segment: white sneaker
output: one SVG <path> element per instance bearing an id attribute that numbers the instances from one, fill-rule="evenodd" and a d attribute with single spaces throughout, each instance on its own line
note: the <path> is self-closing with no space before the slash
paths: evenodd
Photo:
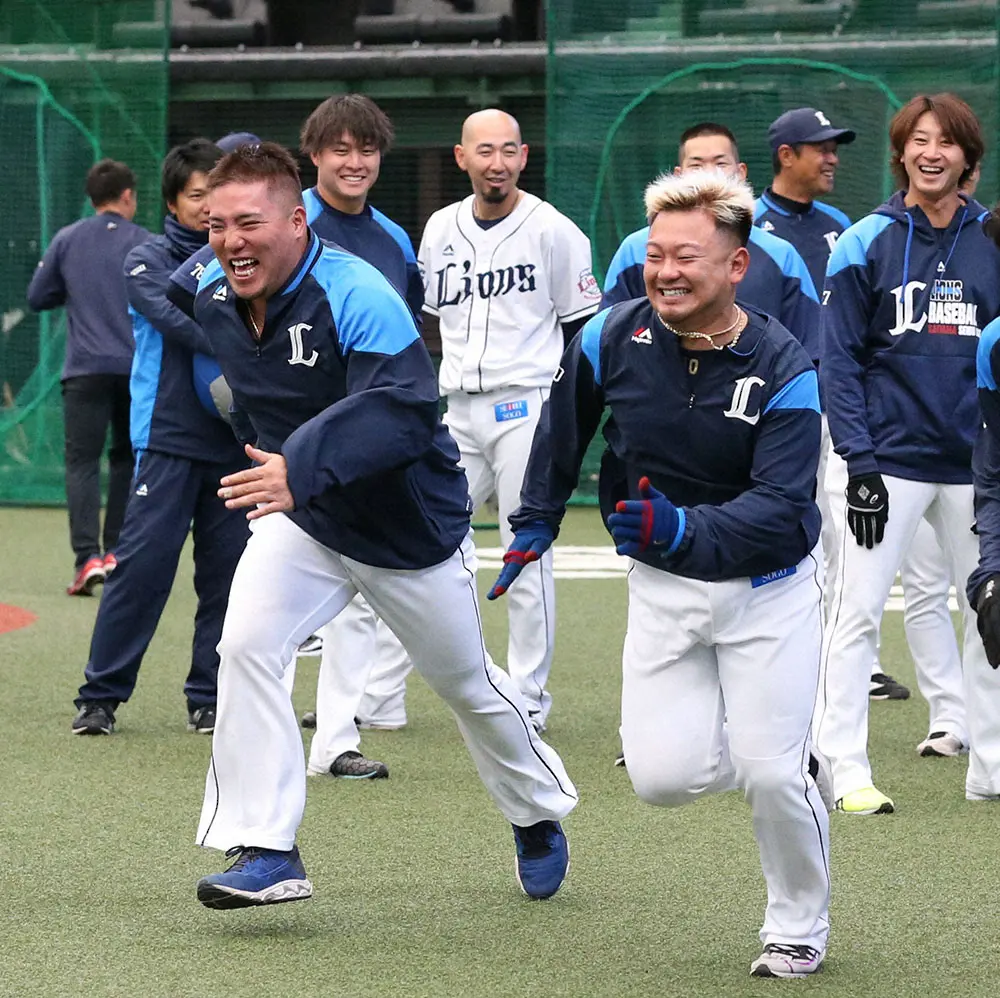
<path id="1" fill-rule="evenodd" d="M 405 727 L 407 722 L 405 714 L 402 718 L 384 718 L 380 717 L 372 718 L 365 718 L 355 717 L 355 723 L 359 729 L 368 730 L 375 730 L 392 731 L 401 729 Z"/>
<path id="2" fill-rule="evenodd" d="M 927 757 L 955 757 L 968 750 L 954 734 L 948 732 L 938 731 L 929 734 L 917 747 L 918 756 Z"/>
<path id="3" fill-rule="evenodd" d="M 818 970 L 825 954 L 819 950 L 807 945 L 773 943 L 765 946 L 762 955 L 751 964 L 750 976 L 765 977 L 791 978 L 812 974 Z"/>

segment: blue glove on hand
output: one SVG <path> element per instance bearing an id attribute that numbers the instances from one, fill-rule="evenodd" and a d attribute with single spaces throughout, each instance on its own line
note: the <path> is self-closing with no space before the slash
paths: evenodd
<path id="1" fill-rule="evenodd" d="M 543 521 L 532 521 L 517 530 L 510 546 L 503 558 L 504 567 L 487 596 L 487 600 L 494 600 L 505 593 L 520 573 L 526 564 L 537 560 L 547 551 L 554 541 L 553 529 Z"/>
<path id="2" fill-rule="evenodd" d="M 644 476 L 639 482 L 639 493 L 644 498 L 637 500 L 619 501 L 615 512 L 608 517 L 607 524 L 616 543 L 617 554 L 631 556 L 644 552 L 651 548 L 666 548 L 666 553 L 671 553 L 678 545 L 682 537 L 685 520 L 684 513 L 652 486 L 648 478 Z"/>

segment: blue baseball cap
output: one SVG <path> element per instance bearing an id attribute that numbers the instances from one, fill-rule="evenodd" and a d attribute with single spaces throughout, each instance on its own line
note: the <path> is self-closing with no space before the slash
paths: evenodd
<path id="1" fill-rule="evenodd" d="M 786 111 L 769 126 L 768 137 L 772 151 L 776 152 L 781 145 L 795 145 L 805 143 L 820 143 L 833 140 L 840 144 L 852 143 L 857 136 L 854 130 L 834 127 L 825 114 L 815 108 L 805 107 Z"/>
<path id="2" fill-rule="evenodd" d="M 249 132 L 232 132 L 217 140 L 215 144 L 228 154 L 245 145 L 255 145 L 260 144 L 261 140 L 256 134 Z"/>

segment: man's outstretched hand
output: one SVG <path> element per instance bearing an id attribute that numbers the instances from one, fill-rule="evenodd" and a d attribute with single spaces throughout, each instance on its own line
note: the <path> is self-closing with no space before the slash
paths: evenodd
<path id="1" fill-rule="evenodd" d="M 516 531 L 512 543 L 504 555 L 504 566 L 493 586 L 487 594 L 487 600 L 494 600 L 505 593 L 520 573 L 526 564 L 538 560 L 553 543 L 554 535 L 552 528 L 543 521 L 532 521 Z"/>
<path id="2" fill-rule="evenodd" d="M 221 486 L 217 493 L 228 509 L 253 508 L 246 514 L 249 521 L 274 512 L 293 510 L 295 504 L 287 482 L 287 465 L 281 454 L 267 452 L 246 444 L 245 451 L 256 463 L 253 467 L 222 478 L 220 482 Z"/>

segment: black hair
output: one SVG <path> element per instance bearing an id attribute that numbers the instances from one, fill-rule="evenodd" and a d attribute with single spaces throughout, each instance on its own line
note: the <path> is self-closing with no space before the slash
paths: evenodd
<path id="1" fill-rule="evenodd" d="M 294 158 L 285 147 L 273 142 L 262 142 L 255 145 L 242 145 L 225 155 L 207 177 L 209 192 L 230 183 L 251 183 L 264 180 L 271 189 L 280 188 L 296 203 L 302 204 L 301 187 L 298 166 Z"/>
<path id="2" fill-rule="evenodd" d="M 168 152 L 163 162 L 161 187 L 163 199 L 169 204 L 176 203 L 178 196 L 185 188 L 193 174 L 197 172 L 209 173 L 224 154 L 218 146 L 207 138 L 195 138 L 183 144 L 175 146 Z"/>
<path id="3" fill-rule="evenodd" d="M 136 178 L 134 172 L 124 163 L 106 158 L 99 161 L 88 171 L 85 188 L 88 197 L 95 208 L 117 201 L 127 190 L 136 190 Z"/>
<path id="4" fill-rule="evenodd" d="M 776 178 L 782 169 L 782 165 L 780 161 L 779 150 L 774 150 L 772 153 L 772 168 L 773 174 Z M 796 143 L 792 144 L 786 143 L 782 143 L 782 145 L 788 145 L 793 151 L 797 157 L 801 155 L 802 146 L 806 143 Z"/>
<path id="5" fill-rule="evenodd" d="M 704 136 L 721 136 L 727 138 L 732 146 L 735 159 L 739 161 L 738 143 L 732 131 L 727 127 L 716 122 L 704 121 L 691 126 L 682 133 L 679 141 L 678 152 L 678 163 L 682 162 L 684 146 L 691 139 Z"/>

